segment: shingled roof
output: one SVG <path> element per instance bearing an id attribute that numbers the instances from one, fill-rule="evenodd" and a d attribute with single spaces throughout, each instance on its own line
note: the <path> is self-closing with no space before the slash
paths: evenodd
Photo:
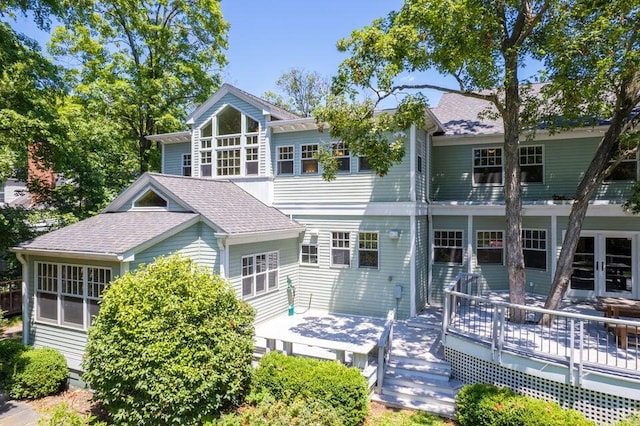
<path id="1" fill-rule="evenodd" d="M 20 250 L 49 251 L 63 253 L 91 253 L 116 256 L 124 254 L 146 242 L 187 225 L 191 222 L 195 223 L 199 215 L 195 213 L 185 213 L 160 211 L 132 212 L 103 213 L 38 237 L 32 240 L 21 243 L 16 249 Z"/>

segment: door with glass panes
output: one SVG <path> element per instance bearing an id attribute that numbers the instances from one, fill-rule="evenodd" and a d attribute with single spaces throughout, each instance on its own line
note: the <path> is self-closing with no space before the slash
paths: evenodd
<path id="1" fill-rule="evenodd" d="M 573 263 L 573 272 L 569 287 L 568 295 L 582 297 L 608 296 L 632 298 L 636 296 L 636 270 L 637 266 L 636 257 L 636 237 L 627 233 L 583 233 L 580 237 Z"/>

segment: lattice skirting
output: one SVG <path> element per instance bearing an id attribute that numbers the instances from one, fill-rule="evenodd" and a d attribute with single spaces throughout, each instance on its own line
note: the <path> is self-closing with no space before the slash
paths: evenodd
<path id="1" fill-rule="evenodd" d="M 506 386 L 519 393 L 533 397 L 558 402 L 562 407 L 575 409 L 581 412 L 588 418 L 600 424 L 611 424 L 629 416 L 640 410 L 640 401 L 583 389 L 575 386 L 559 383 L 506 368 L 499 365 L 475 358 L 464 353 L 445 347 L 445 359 L 452 364 L 452 374 L 454 378 L 466 384 L 483 383 Z"/>

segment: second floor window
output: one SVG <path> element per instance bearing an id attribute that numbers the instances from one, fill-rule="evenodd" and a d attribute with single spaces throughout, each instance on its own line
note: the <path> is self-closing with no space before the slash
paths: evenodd
<path id="1" fill-rule="evenodd" d="M 623 159 L 613 170 L 610 175 L 606 177 L 605 181 L 611 182 L 637 181 L 637 157 L 635 153 L 633 155 Z"/>
<path id="2" fill-rule="evenodd" d="M 520 148 L 519 155 L 521 182 L 524 183 L 543 183 L 544 168 L 543 165 L 543 146 L 526 146 Z"/>
<path id="3" fill-rule="evenodd" d="M 332 156 L 336 159 L 338 166 L 338 172 L 350 172 L 350 154 L 348 149 L 346 145 L 342 142 L 337 142 L 332 144 L 331 148 Z"/>
<path id="4" fill-rule="evenodd" d="M 301 247 L 301 264 L 316 265 L 318 264 L 318 248 L 317 244 L 303 244 Z"/>
<path id="5" fill-rule="evenodd" d="M 363 171 L 369 171 L 373 170 L 366 156 L 361 156 L 359 157 L 358 158 L 358 170 L 362 172 Z"/>
<path id="6" fill-rule="evenodd" d="M 350 267 L 350 259 L 351 255 L 350 244 L 350 232 L 332 232 L 331 245 L 331 266 L 338 267 Z"/>
<path id="7" fill-rule="evenodd" d="M 294 170 L 294 146 L 283 146 L 277 148 L 277 175 L 289 175 L 293 174 Z"/>
<path id="8" fill-rule="evenodd" d="M 477 148 L 473 150 L 473 185 L 502 185 L 503 181 L 502 158 L 502 148 Z"/>
<path id="9" fill-rule="evenodd" d="M 191 176 L 192 174 L 192 170 L 191 155 L 190 153 L 188 154 L 183 154 L 182 157 L 182 175 L 185 176 Z"/>
<path id="10" fill-rule="evenodd" d="M 311 144 L 309 145 L 301 145 L 301 172 L 304 174 L 318 174 L 318 144 Z"/>

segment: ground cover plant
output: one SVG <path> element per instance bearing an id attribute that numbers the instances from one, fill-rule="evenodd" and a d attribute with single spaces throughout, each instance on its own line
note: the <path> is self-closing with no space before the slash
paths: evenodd
<path id="1" fill-rule="evenodd" d="M 252 369 L 254 309 L 239 299 L 226 281 L 185 259 L 174 256 L 166 258 L 157 258 L 154 264 L 141 267 L 133 274 L 129 273 L 113 281 L 104 293 L 100 311 L 93 326 L 89 331 L 83 378 L 95 392 L 96 398 L 101 402 L 115 424 L 198 424 L 207 418 L 241 404 L 249 387 Z"/>

